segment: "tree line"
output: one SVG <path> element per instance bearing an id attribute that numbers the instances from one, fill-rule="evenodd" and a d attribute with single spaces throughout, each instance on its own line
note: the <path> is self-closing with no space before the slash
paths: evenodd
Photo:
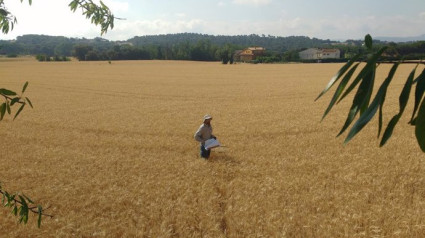
<path id="1" fill-rule="evenodd" d="M 96 45 L 88 44 L 79 44 L 73 47 L 72 55 L 81 61 L 90 60 L 182 60 L 205 61 L 218 61 L 231 56 L 235 50 L 241 48 L 241 46 L 232 45 L 228 44 L 221 46 L 211 44 L 211 42 L 207 40 L 201 40 L 195 44 L 191 44 L 187 42 L 175 44 L 168 46 L 155 45 L 139 46 L 135 46 L 128 43 L 115 44 L 107 48 Z"/>
<path id="2" fill-rule="evenodd" d="M 82 61 L 91 60 L 182 60 L 231 62 L 233 54 L 236 50 L 240 50 L 250 46 L 260 46 L 267 49 L 266 54 L 255 61 L 259 63 L 300 61 L 298 52 L 308 48 L 336 48 L 340 50 L 342 60 L 350 58 L 357 54 L 362 53 L 365 49 L 362 45 L 364 41 L 350 40 L 342 43 L 328 40 L 323 40 L 301 36 L 279 37 L 262 35 L 218 36 L 190 33 L 144 36 L 138 36 L 125 41 L 110 41 L 99 37 L 92 39 L 69 38 L 61 36 L 31 35 L 18 36 L 16 40 L 0 41 L 0 54 L 9 56 L 26 55 L 38 55 L 37 59 L 48 61 L 64 60 L 68 57 L 73 56 Z M 378 48 L 386 45 L 387 49 L 382 56 L 385 60 L 410 59 L 420 59 L 425 57 L 425 41 L 402 43 L 384 42 L 374 39 L 374 47 Z"/>

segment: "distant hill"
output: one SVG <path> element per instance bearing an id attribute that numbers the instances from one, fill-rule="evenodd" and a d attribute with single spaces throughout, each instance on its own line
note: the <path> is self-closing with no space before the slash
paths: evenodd
<path id="1" fill-rule="evenodd" d="M 425 34 L 423 34 L 423 35 L 411 37 L 374 37 L 374 39 L 382 41 L 391 42 L 397 42 L 395 43 L 404 42 L 422 41 L 425 41 Z"/>
<path id="2" fill-rule="evenodd" d="M 193 33 L 180 33 L 176 34 L 137 36 L 125 41 L 111 41 L 98 37 L 93 39 L 79 38 L 69 38 L 61 36 L 33 35 L 18 36 L 16 40 L 0 40 L 0 55 L 7 55 L 11 57 L 17 55 L 74 56 L 81 60 L 147 60 L 151 59 L 184 60 L 216 61 L 230 59 L 233 52 L 252 46 L 258 46 L 266 48 L 266 54 L 267 60 L 278 61 L 293 61 L 298 60 L 298 52 L 307 48 L 339 48 L 343 58 L 352 56 L 363 50 L 363 40 L 349 40 L 342 42 L 312 38 L 305 36 L 297 36 L 281 37 L 251 34 L 234 36 L 197 34 Z M 386 53 L 388 57 L 411 59 L 420 59 L 425 57 L 425 35 L 424 36 L 400 38 L 388 37 L 374 38 L 374 45 L 391 45 Z M 388 42 L 396 42 L 396 44 L 388 44 Z"/>
<path id="3" fill-rule="evenodd" d="M 214 45 L 222 46 L 226 44 L 238 45 L 242 47 L 257 46 L 265 47 L 268 51 L 282 52 L 304 48 L 317 47 L 325 47 L 325 46 L 336 42 L 329 40 L 323 40 L 315 38 L 311 38 L 304 36 L 294 36 L 282 37 L 259 35 L 254 34 L 248 35 L 227 36 L 223 35 L 212 35 L 192 33 L 180 33 L 176 34 L 156 35 L 137 36 L 126 41 L 131 43 L 135 46 L 157 45 L 162 46 L 167 46 L 184 43 L 195 44 L 200 41 L 208 41 Z"/>
<path id="4" fill-rule="evenodd" d="M 199 44 L 210 45 L 214 45 L 220 47 L 231 44 L 233 48 L 241 48 L 252 46 L 260 46 L 265 48 L 270 52 L 275 52 L 279 53 L 294 50 L 313 47 L 325 47 L 337 41 L 316 39 L 305 36 L 296 36 L 282 37 L 259 35 L 254 34 L 233 36 L 197 34 L 198 33 L 180 33 L 177 34 L 137 36 L 125 41 L 111 41 L 97 37 L 93 39 L 80 38 L 69 38 L 61 36 L 35 35 L 36 34 L 28 35 L 18 36 L 16 40 L 0 40 L 0 54 L 31 54 L 64 55 L 69 56 L 75 45 L 82 44 L 87 44 L 92 45 L 97 49 L 111 48 L 115 45 L 119 45 L 128 44 L 137 47 L 150 47 L 152 46 L 164 48 L 171 48 L 176 46 L 183 47 L 184 45 L 191 46 L 195 46 Z"/>

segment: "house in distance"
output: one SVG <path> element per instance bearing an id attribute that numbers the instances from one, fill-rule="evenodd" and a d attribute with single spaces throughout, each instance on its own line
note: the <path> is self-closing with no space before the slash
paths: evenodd
<path id="1" fill-rule="evenodd" d="M 256 60 L 258 56 L 263 56 L 265 53 L 265 49 L 266 48 L 254 46 L 256 47 L 249 47 L 241 51 L 239 51 L 235 52 L 234 57 L 235 60 L 237 61 L 246 62 L 250 62 Z"/>
<path id="2" fill-rule="evenodd" d="M 305 60 L 312 60 L 331 59 L 339 59 L 340 57 L 340 50 L 338 49 L 322 49 L 314 48 L 310 48 L 303 51 L 299 52 L 299 55 L 300 59 Z"/>

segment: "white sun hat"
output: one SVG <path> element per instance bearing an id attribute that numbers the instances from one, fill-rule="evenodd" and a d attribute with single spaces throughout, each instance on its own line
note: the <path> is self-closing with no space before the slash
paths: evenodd
<path id="1" fill-rule="evenodd" d="M 212 119 L 212 116 L 208 114 L 207 113 L 204 117 L 204 121 L 210 119 Z"/>

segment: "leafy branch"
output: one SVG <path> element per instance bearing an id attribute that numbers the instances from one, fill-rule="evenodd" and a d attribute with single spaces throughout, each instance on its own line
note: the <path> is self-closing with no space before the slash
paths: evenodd
<path id="1" fill-rule="evenodd" d="M 92 0 L 74 0 L 68 5 L 74 13 L 78 7 L 83 10 L 83 15 L 85 15 L 87 19 L 91 19 L 91 23 L 101 26 L 101 35 L 107 32 L 108 28 L 113 29 L 114 25 L 114 19 L 123 20 L 122 18 L 118 18 L 114 16 L 108 7 L 100 0 L 100 5 L 95 4 Z"/>
<path id="2" fill-rule="evenodd" d="M 30 212 L 36 214 L 37 214 L 38 218 L 37 223 L 38 228 L 40 228 L 41 224 L 42 217 L 44 216 L 48 217 L 53 218 L 53 216 L 43 212 L 47 209 L 43 209 L 41 205 L 34 203 L 30 198 L 23 194 L 21 195 L 18 193 L 11 194 L 6 191 L 2 189 L 1 184 L 0 185 L 0 193 L 2 196 L 2 202 L 1 204 L 5 207 L 11 208 L 12 212 L 15 216 L 19 217 L 19 223 L 23 223 L 26 224 L 28 220 L 29 214 Z"/>
<path id="3" fill-rule="evenodd" d="M 38 220 L 37 224 L 40 228 L 42 216 L 54 217 L 51 215 L 45 214 L 43 209 L 41 205 L 35 205 L 33 201 L 30 198 L 23 194 L 15 193 L 12 194 L 2 189 L 1 184 L 0 185 L 0 193 L 2 196 L 2 202 L 1 204 L 5 207 L 10 207 L 14 215 L 19 217 L 19 223 L 23 223 L 26 224 L 28 220 L 29 212 L 33 213 L 38 214 Z M 29 98 L 23 96 L 28 86 L 28 81 L 23 86 L 21 95 L 19 95 L 15 92 L 4 88 L 0 88 L 0 96 L 3 97 L 5 102 L 0 105 L 0 122 L 4 117 L 6 113 L 11 114 L 11 109 L 16 103 L 21 105 L 18 110 L 15 114 L 14 119 L 18 116 L 27 104 L 33 107 L 31 102 Z"/>
<path id="4" fill-rule="evenodd" d="M 415 106 L 409 123 L 415 127 L 415 134 L 419 145 L 423 152 L 425 152 L 425 100 L 423 100 L 425 89 L 425 68 L 419 76 L 415 78 L 415 74 L 418 67 L 422 62 L 417 63 L 409 75 L 401 92 L 399 98 L 399 111 L 389 122 L 382 136 L 381 133 L 383 126 L 383 107 L 386 97 L 387 90 L 390 84 L 393 79 L 399 65 L 405 63 L 412 63 L 402 61 L 394 63 L 383 83 L 380 86 L 375 96 L 371 102 L 377 68 L 382 62 L 378 60 L 387 49 L 386 45 L 374 53 L 372 45 L 373 41 L 371 35 L 365 35 L 365 41 L 366 51 L 355 56 L 342 67 L 330 81 L 323 91 L 319 95 L 316 100 L 323 96 L 325 93 L 341 79 L 341 80 L 328 106 L 323 115 L 322 120 L 326 117 L 335 104 L 339 103 L 357 87 L 358 87 L 356 92 L 345 122 L 338 135 L 339 136 L 345 132 L 353 122 L 358 114 L 360 115 L 351 128 L 344 142 L 346 144 L 365 127 L 378 112 L 379 116 L 378 125 L 378 138 L 381 136 L 380 147 L 384 146 L 391 136 L 396 125 L 399 121 L 404 112 L 408 102 L 411 90 L 416 83 L 415 96 Z M 358 72 L 357 76 L 353 77 L 354 73 L 360 64 L 359 59 L 363 58 L 367 59 L 363 68 Z M 345 89 L 349 82 L 354 77 L 349 87 Z"/>
<path id="5" fill-rule="evenodd" d="M 100 4 L 96 4 L 91 0 L 72 0 L 69 4 L 71 11 L 75 12 L 77 8 L 81 8 L 83 11 L 83 15 L 85 15 L 87 19 L 90 19 L 93 24 L 101 26 L 101 35 L 107 32 L 108 29 L 113 29 L 115 19 L 123 20 L 122 18 L 118 18 L 114 16 L 108 7 L 100 0 Z M 7 9 L 4 3 L 4 0 L 0 0 L 0 28 L 2 33 L 6 34 L 14 28 L 15 24 L 17 24 L 17 18 L 9 11 Z M 28 0 L 29 5 L 32 5 L 32 0 Z M 25 0 L 19 0 L 22 2 Z"/>
<path id="6" fill-rule="evenodd" d="M 11 115 L 11 107 L 12 107 L 16 104 L 21 104 L 21 105 L 18 110 L 15 114 L 13 119 L 17 119 L 16 118 L 22 111 L 27 104 L 29 104 L 32 109 L 33 107 L 32 103 L 28 97 L 24 97 L 23 95 L 28 86 L 28 82 L 26 82 L 23 87 L 21 95 L 19 95 L 15 92 L 4 88 L 0 88 L 0 96 L 4 98 L 4 102 L 0 105 L 0 121 L 3 120 L 4 116 L 5 116 L 6 112 L 10 115 Z"/>

